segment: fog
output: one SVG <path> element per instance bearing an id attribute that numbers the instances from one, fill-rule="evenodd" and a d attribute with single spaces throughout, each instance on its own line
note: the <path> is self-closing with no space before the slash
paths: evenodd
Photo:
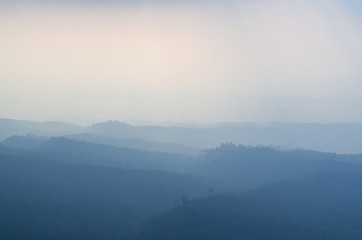
<path id="1" fill-rule="evenodd" d="M 41 121 L 48 120 L 60 120 L 84 125 L 100 121 L 116 119 L 132 123 L 193 122 L 207 123 L 212 122 L 282 121 L 299 122 L 360 122 L 362 118 L 360 111 L 362 100 L 360 96 L 362 51 L 361 46 L 361 20 L 358 15 L 359 3 L 351 1 L 272 1 L 197 1 L 176 1 L 171 4 L 160 1 L 140 1 L 136 3 L 107 1 L 103 3 L 95 1 L 86 5 L 84 1 L 48 2 L 42 1 L 20 2 L 1 1 L 0 14 L 0 113 L 2 117 Z"/>
<path id="2" fill-rule="evenodd" d="M 361 82 L 362 42 L 362 0 L 224 0 L 0 0 L 0 239 L 143 240 L 219 239 L 290 240 L 320 239 L 337 240 L 362 240 L 362 112 Z"/>
<path id="3" fill-rule="evenodd" d="M 336 151 L 349 145 L 350 149 L 360 149 L 362 124 L 299 125 L 291 124 L 288 131 L 272 126 L 265 128 L 251 125 L 240 128 L 198 129 L 155 127 L 133 127 L 123 123 L 115 122 L 100 123 L 89 127 L 85 133 L 65 135 L 83 128 L 69 124 L 52 122 L 44 123 L 0 119 L 0 135 L 12 131 L 24 131 L 26 127 L 43 134 L 47 132 L 64 133 L 57 137 L 38 136 L 33 134 L 11 136 L 0 142 L 0 239 L 71 239 L 140 240 L 223 239 L 227 240 L 244 239 L 269 240 L 288 239 L 294 240 L 317 239 L 343 239 L 360 240 L 362 232 L 362 194 L 361 190 L 362 176 L 362 154 L 340 154 L 298 149 L 291 150 L 262 146 L 246 146 L 229 143 L 200 151 L 179 143 L 163 143 L 141 139 L 123 139 L 128 136 L 166 138 L 172 140 L 183 138 L 189 145 L 200 139 L 206 143 L 217 140 L 226 135 L 234 134 L 259 143 L 282 134 L 292 142 L 302 144 L 308 138 L 307 144 L 324 146 Z M 342 142 L 340 146 L 335 140 Z"/>

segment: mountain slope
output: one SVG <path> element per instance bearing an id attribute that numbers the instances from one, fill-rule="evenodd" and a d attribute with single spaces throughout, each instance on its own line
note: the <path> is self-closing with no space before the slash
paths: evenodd
<path id="1" fill-rule="evenodd" d="M 362 169 L 362 154 L 350 155 L 341 155 L 337 154 L 303 150 L 281 150 L 269 147 L 258 147 L 238 146 L 231 144 L 226 144 L 217 148 L 204 151 L 195 165 L 190 168 L 190 172 L 193 174 L 211 178 L 222 182 L 236 190 L 246 190 L 251 189 L 282 180 L 292 179 L 296 179 L 310 175 L 322 170 L 345 169 Z"/>
<path id="2" fill-rule="evenodd" d="M 323 124 L 317 123 L 256 123 L 222 124 L 203 128 L 197 127 L 175 127 L 153 126 L 134 126 L 124 123 L 116 121 L 107 121 L 109 122 L 98 123 L 90 126 L 85 129 L 86 132 L 112 137 L 123 138 L 139 138 L 151 141 L 179 143 L 202 149 L 212 148 L 218 146 L 223 143 L 231 142 L 236 144 L 249 145 L 270 145 L 287 148 L 300 148 L 326 152 L 349 153 L 362 153 L 362 133 L 362 124 L 336 123 Z"/>
<path id="3" fill-rule="evenodd" d="M 82 132 L 83 128 L 79 126 L 67 123 L 61 122 L 39 122 L 20 120 L 16 120 L 0 118 L 0 140 L 3 140 L 9 137 L 16 135 L 23 135 L 32 134 L 40 136 L 59 136 L 77 133 Z"/>
<path id="4" fill-rule="evenodd" d="M 155 151 L 160 152 L 175 153 L 191 155 L 196 155 L 200 150 L 194 147 L 187 146 L 182 144 L 174 143 L 163 143 L 134 138 L 110 138 L 100 135 L 88 133 L 84 133 L 80 134 L 75 134 L 66 136 L 67 138 L 79 141 L 83 141 L 119 147 L 136 149 L 146 151 Z"/>
<path id="5" fill-rule="evenodd" d="M 186 167 L 190 160 L 187 156 L 180 154 L 153 152 L 143 151 L 135 149 L 114 147 L 105 145 L 78 141 L 73 140 L 62 137 L 52 138 L 49 140 L 44 142 L 35 149 L 38 152 L 50 155 L 54 154 L 57 156 L 62 156 L 62 160 L 75 163 L 80 163 L 97 165 L 121 167 L 132 169 L 146 169 L 161 170 L 175 172 L 184 172 Z"/>
<path id="6" fill-rule="evenodd" d="M 41 155 L 28 154 L 22 155 L 12 155 L 0 154 L 0 239 L 16 240 L 27 239 L 124 239 L 129 231 L 144 218 L 173 207 L 176 201 L 184 196 L 194 197 L 206 195 L 211 183 L 203 179 L 186 175 L 176 174 L 157 171 L 133 170 L 85 165 L 81 165 L 59 162 L 55 156 Z"/>
<path id="7" fill-rule="evenodd" d="M 46 137 L 42 137 L 28 134 L 23 136 L 15 135 L 8 138 L 1 142 L 2 145 L 5 146 L 15 148 L 19 148 L 29 150 L 33 150 L 38 147 L 50 138 Z"/>
<path id="8" fill-rule="evenodd" d="M 135 233 L 133 239 L 161 240 L 196 239 L 215 239 L 231 240 L 244 239 L 263 240 L 286 239 L 290 240 L 327 239 L 333 240 L 348 239 L 359 240 L 362 236 L 362 204 L 362 171 L 340 171 L 338 172 L 324 172 L 312 177 L 298 181 L 277 183 L 270 186 L 261 188 L 247 193 L 230 195 L 218 195 L 207 198 L 188 202 L 168 212 L 153 218 L 145 223 L 143 227 Z"/>

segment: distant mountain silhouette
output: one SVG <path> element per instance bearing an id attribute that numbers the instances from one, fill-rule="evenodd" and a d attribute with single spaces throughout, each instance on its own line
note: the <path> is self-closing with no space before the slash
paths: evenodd
<path id="1" fill-rule="evenodd" d="M 204 128 L 188 127 L 137 126 L 132 126 L 122 122 L 114 121 L 108 121 L 110 122 L 98 123 L 86 128 L 86 132 L 93 133 L 110 137 L 125 138 L 139 138 L 151 141 L 179 143 L 203 149 L 215 147 L 223 143 L 231 142 L 236 144 L 249 145 L 270 145 L 287 148 L 300 148 L 327 152 L 348 153 L 362 153 L 362 124 L 334 123 L 325 124 L 313 123 L 261 123 L 227 124 Z"/>
<path id="2" fill-rule="evenodd" d="M 112 121 L 97 123 L 87 127 L 82 127 L 70 124 L 59 122 L 36 122 L 4 119 L 0 119 L 0 141 L 14 135 L 25 135 L 30 133 L 35 135 L 44 136 L 65 136 L 75 134 L 94 134 L 109 138 L 128 139 L 140 139 L 161 144 L 172 144 L 167 147 L 174 150 L 171 151 L 194 151 L 189 148 L 204 149 L 216 147 L 223 143 L 231 142 L 235 144 L 250 145 L 269 145 L 291 149 L 300 148 L 326 152 L 347 153 L 362 153 L 362 124 L 344 123 L 330 123 L 326 124 L 314 123 L 251 123 L 229 124 L 221 124 L 210 127 L 176 127 L 154 126 L 133 126 L 123 122 L 116 121 Z M 163 146 L 154 146 L 146 144 L 142 146 L 151 150 L 164 151 Z M 179 146 L 173 144 L 179 144 L 187 146 L 186 148 Z"/>
<path id="3" fill-rule="evenodd" d="M 238 146 L 231 144 L 225 144 L 217 148 L 207 150 L 200 156 L 196 164 L 190 167 L 190 173 L 221 181 L 236 190 L 245 190 L 254 188 L 282 180 L 292 179 L 296 179 L 310 175 L 323 170 L 348 169 L 362 169 L 362 154 L 348 155 L 344 155 L 305 150 L 282 150 L 270 147 L 265 147 Z"/>
<path id="4" fill-rule="evenodd" d="M 52 138 L 29 136 L 13 136 L 0 143 L 4 146 L 21 148 L 23 152 L 30 151 L 40 156 L 51 156 L 65 162 L 120 167 L 131 169 L 148 169 L 182 173 L 187 173 L 212 179 L 227 186 L 231 189 L 238 190 L 246 190 L 283 180 L 300 178 L 324 170 L 341 168 L 345 169 L 362 168 L 362 154 L 342 154 L 328 153 L 306 150 L 282 150 L 271 147 L 261 146 L 257 147 L 228 144 L 224 144 L 217 148 L 206 150 L 198 155 L 189 156 L 182 154 L 169 153 L 165 152 L 147 151 L 124 147 L 114 147 L 114 145 L 144 142 L 109 138 L 91 134 L 74 135 L 78 138 L 89 138 L 93 141 L 97 142 L 109 143 L 109 145 L 74 140 L 62 137 Z M 15 150 L 7 149 L 11 152 Z"/>
<path id="5" fill-rule="evenodd" d="M 152 151 L 174 153 L 178 153 L 182 154 L 193 155 L 198 154 L 200 150 L 194 147 L 187 146 L 182 144 L 174 143 L 163 143 L 151 141 L 140 139 L 131 139 L 111 138 L 100 135 L 89 133 L 82 133 L 80 134 L 67 135 L 66 137 L 74 140 L 90 142 L 118 147 L 123 147 L 142 150 L 147 151 Z"/>
<path id="6" fill-rule="evenodd" d="M 84 131 L 82 127 L 67 123 L 61 122 L 39 122 L 20 120 L 4 119 L 0 119 L 0 141 L 5 139 L 11 136 L 18 135 L 23 135 L 32 134 L 40 136 L 57 136 L 71 134 L 80 132 Z"/>
<path id="7" fill-rule="evenodd" d="M 48 155 L 55 154 L 63 157 L 63 160 L 75 163 L 91 164 L 95 165 L 112 166 L 134 169 L 146 169 L 161 170 L 175 172 L 184 172 L 191 159 L 184 155 L 180 154 L 142 151 L 135 149 L 115 147 L 107 145 L 78 141 L 62 137 L 55 138 L 52 138 L 44 142 L 36 148 L 36 152 L 47 152 Z"/>

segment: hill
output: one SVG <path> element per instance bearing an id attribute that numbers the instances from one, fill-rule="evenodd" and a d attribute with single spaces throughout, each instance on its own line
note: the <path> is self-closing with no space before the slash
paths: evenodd
<path id="1" fill-rule="evenodd" d="M 82 132 L 83 128 L 79 126 L 67 123 L 61 122 L 39 122 L 20 120 L 16 120 L 0 118 L 0 140 L 5 140 L 5 139 L 15 135 L 23 135 L 32 134 L 40 136 L 59 136 L 72 134 Z"/>
<path id="2" fill-rule="evenodd" d="M 0 154 L 0 217 L 0 239 L 16 240 L 27 239 L 124 239 L 129 231 L 133 229 L 142 219 L 175 206 L 175 202 L 184 196 L 195 197 L 206 195 L 211 183 L 205 179 L 179 174 L 147 170 L 130 170 L 98 166 L 72 164 L 58 161 L 57 156 L 33 154 L 14 155 Z"/>
<path id="3" fill-rule="evenodd" d="M 80 134 L 67 135 L 66 138 L 73 139 L 73 140 L 82 141 L 114 146 L 115 147 L 129 148 L 136 149 L 146 151 L 153 151 L 160 152 L 175 153 L 191 155 L 195 155 L 199 153 L 200 149 L 177 143 L 164 143 L 152 141 L 148 141 L 143 139 L 131 138 L 111 138 L 100 135 L 89 133 L 82 133 Z"/>
<path id="4" fill-rule="evenodd" d="M 223 143 L 231 142 L 235 144 L 250 145 L 271 145 L 291 149 L 300 148 L 326 152 L 347 153 L 362 153 L 362 133 L 362 124 L 342 123 L 330 123 L 326 124 L 318 123 L 251 123 L 221 124 L 200 128 L 202 127 L 182 126 L 176 127 L 154 126 L 134 126 L 118 121 L 107 121 L 109 122 L 98 123 L 87 127 L 85 131 L 91 133 L 112 137 L 125 138 L 139 138 L 151 141 L 170 143 L 179 143 L 202 149 L 206 149 L 216 147 Z"/>
<path id="5" fill-rule="evenodd" d="M 161 240 L 196 239 L 206 239 L 211 240 L 216 239 L 231 240 L 244 239 L 261 240 L 286 239 L 290 240 L 323 239 L 335 240 L 346 239 L 361 239 L 362 235 L 362 208 L 360 203 L 362 199 L 362 193 L 361 189 L 362 179 L 362 171 L 340 171 L 336 172 L 324 172 L 302 180 L 287 182 L 282 182 L 241 194 L 217 195 L 210 197 L 187 202 L 165 213 L 146 221 L 141 229 L 134 234 L 133 239 Z"/>
<path id="6" fill-rule="evenodd" d="M 117 121 L 111 121 L 98 123 L 85 127 L 78 126 L 61 122 L 39 122 L 5 119 L 0 119 L 0 141 L 14 135 L 24 135 L 31 134 L 49 137 L 89 134 L 93 134 L 111 139 L 142 139 L 142 141 L 135 143 L 131 141 L 124 143 L 124 147 L 137 146 L 136 148 L 147 150 L 164 151 L 168 149 L 178 153 L 192 153 L 196 149 L 207 149 L 216 147 L 223 143 L 231 142 L 235 144 L 248 145 L 269 145 L 291 149 L 299 148 L 325 152 L 333 152 L 343 154 L 355 154 L 362 153 L 362 133 L 362 124 L 346 123 L 330 123 L 326 124 L 318 123 L 240 123 L 218 124 L 211 126 L 159 126 L 155 125 L 147 126 L 136 126 Z M 77 139 L 89 141 L 89 139 L 82 139 Z"/>
<path id="7" fill-rule="evenodd" d="M 345 155 L 305 150 L 283 150 L 265 146 L 255 147 L 229 144 L 225 144 L 217 148 L 206 150 L 199 157 L 195 165 L 191 166 L 189 172 L 193 174 L 217 180 L 221 182 L 235 190 L 248 190 L 268 184 L 282 180 L 287 180 L 298 179 L 325 170 L 352 169 L 362 169 L 362 154 L 357 154 Z"/>
<path id="8" fill-rule="evenodd" d="M 56 158 L 59 160 L 67 162 L 98 165 L 120 167 L 132 169 L 134 168 L 145 169 L 164 170 L 174 172 L 185 172 L 187 164 L 190 164 L 191 158 L 182 154 L 151 151 L 145 151 L 124 147 L 115 147 L 110 145 L 106 145 L 74 140 L 62 137 L 52 137 L 54 138 L 39 137 L 32 135 L 27 135 L 25 136 L 13 136 L 1 142 L 1 146 L 12 148 L 14 152 L 15 148 L 30 152 L 36 155 L 45 155 L 49 156 L 49 159 Z"/>

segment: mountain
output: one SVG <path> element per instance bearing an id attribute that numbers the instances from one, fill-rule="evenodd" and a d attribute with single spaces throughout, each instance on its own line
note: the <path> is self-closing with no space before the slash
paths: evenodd
<path id="1" fill-rule="evenodd" d="M 204 151 L 196 156 L 138 150 L 74 140 L 63 137 L 42 138 L 28 135 L 12 137 L 0 143 L 0 217 L 0 239 L 106 239 L 123 239 L 128 240 L 141 239 L 226 239 L 286 239 L 290 240 L 317 239 L 361 239 L 362 210 L 360 204 L 362 197 L 362 155 L 326 153 L 307 150 L 286 150 L 262 146 L 256 147 L 228 144 Z"/>
<path id="2" fill-rule="evenodd" d="M 251 239 L 255 240 L 274 239 L 302 240 L 309 239 L 321 239 L 338 240 L 342 239 L 357 240 L 362 238 L 362 204 L 362 193 L 361 189 L 362 171 L 334 171 L 332 172 L 323 172 L 311 177 L 295 181 L 281 182 L 254 190 L 247 193 L 237 194 L 216 195 L 211 197 L 185 202 L 179 206 L 165 213 L 147 220 L 141 228 L 136 231 L 131 239 L 164 240 L 192 239 L 225 240 Z"/>
<path id="3" fill-rule="evenodd" d="M 152 151 L 172 153 L 177 153 L 191 155 L 195 155 L 199 153 L 200 149 L 199 149 L 181 144 L 175 143 L 163 143 L 151 141 L 140 139 L 131 139 L 111 138 L 100 135 L 88 133 L 77 134 L 69 135 L 65 136 L 65 137 L 79 141 L 82 141 L 114 146 L 117 147 L 129 148 L 147 151 Z"/>
<path id="4" fill-rule="evenodd" d="M 59 136 L 82 132 L 84 128 L 72 124 L 61 122 L 39 122 L 20 120 L 0 119 L 0 140 L 3 140 L 9 137 L 16 135 L 23 135 L 32 134 L 40 136 Z"/>
<path id="5" fill-rule="evenodd" d="M 44 142 L 35 149 L 35 153 L 45 154 L 50 156 L 53 155 L 61 157 L 62 161 L 77 163 L 97 165 L 119 167 L 131 169 L 146 169 L 161 170 L 175 172 L 185 172 L 186 168 L 193 159 L 186 156 L 187 155 L 167 153 L 142 151 L 135 149 L 115 147 L 107 145 L 77 141 L 62 137 L 58 137 L 56 138 L 51 138 L 47 141 Z"/>
<path id="6" fill-rule="evenodd" d="M 136 149 L 145 151 L 160 152 L 181 154 L 192 155 L 196 155 L 201 151 L 199 149 L 181 144 L 175 143 L 163 143 L 148 141 L 141 139 L 128 139 L 110 138 L 100 135 L 93 134 L 89 133 L 78 133 L 80 134 L 64 135 L 65 138 L 83 142 L 94 143 L 116 147 L 125 148 Z M 29 150 L 34 149 L 50 138 L 46 136 L 39 136 L 32 134 L 27 134 L 25 135 L 17 135 L 11 136 L 2 141 L 1 144 L 8 147 L 28 149 Z"/>
<path id="7" fill-rule="evenodd" d="M 51 155 L 31 154 L 15 155 L 0 153 L 0 239 L 16 240 L 25 239 L 124 239 L 127 235 L 139 222 L 155 213 L 159 213 L 174 206 L 176 201 L 184 196 L 195 197 L 206 195 L 211 183 L 204 179 L 187 175 L 147 170 L 134 170 L 97 166 L 73 164 L 59 161 L 55 153 Z"/>
<path id="8" fill-rule="evenodd" d="M 234 190 L 248 190 L 282 180 L 301 178 L 319 171 L 343 168 L 362 168 L 362 154 L 339 154 L 297 149 L 293 150 L 286 150 L 263 146 L 256 147 L 228 144 L 224 144 L 217 148 L 206 150 L 197 155 L 188 156 L 183 154 L 140 150 L 134 149 L 74 140 L 62 137 L 50 138 L 28 135 L 26 136 L 13 136 L 0 143 L 4 146 L 21 148 L 34 154 L 51 156 L 63 161 L 74 163 L 121 167 L 131 169 L 148 169 L 182 173 L 187 173 L 212 179 Z M 97 141 L 105 143 L 130 143 L 126 140 L 114 139 L 91 134 L 79 134 L 75 138 L 96 138 L 92 141 Z"/>
<path id="9" fill-rule="evenodd" d="M 0 156 L 1 154 L 10 155 L 21 155 L 29 153 L 29 151 L 25 149 L 19 148 L 15 148 L 3 145 L 1 141 L 0 143 Z"/>
<path id="10" fill-rule="evenodd" d="M 185 172 L 188 166 L 193 162 L 193 158 L 182 154 L 162 152 L 137 150 L 133 148 L 121 147 L 74 140 L 63 137 L 40 137 L 33 135 L 26 135 L 24 136 L 12 136 L 1 142 L 1 146 L 9 152 L 30 152 L 34 155 L 47 155 L 51 158 L 55 157 L 59 160 L 67 162 L 76 163 L 98 165 L 120 167 L 131 169 L 135 168 L 142 169 L 164 170 L 174 172 Z M 107 138 L 99 137 L 103 140 L 107 141 Z M 121 144 L 124 141 L 120 140 Z M 117 142 L 117 139 L 113 141 Z"/>
<path id="11" fill-rule="evenodd" d="M 291 149 L 300 148 L 326 152 L 347 153 L 362 153 L 362 124 L 344 123 L 330 123 L 326 124 L 316 123 L 251 123 L 229 124 L 221 124 L 209 127 L 174 127 L 152 126 L 134 126 L 118 121 L 107 121 L 109 122 L 98 123 L 87 127 L 85 131 L 87 132 L 115 138 L 139 138 L 151 141 L 170 143 L 179 143 L 202 149 L 212 148 L 218 146 L 223 143 L 231 142 L 235 144 L 250 145 L 271 145 Z"/>
<path id="12" fill-rule="evenodd" d="M 264 146 L 256 147 L 228 144 L 224 144 L 217 148 L 206 150 L 199 157 L 195 165 L 191 166 L 189 172 L 193 174 L 217 180 L 224 183 L 235 190 L 246 190 L 251 189 L 282 180 L 296 179 L 310 175 L 323 170 L 346 169 L 362 169 L 362 154 L 355 154 L 347 155 L 343 154 L 325 153 L 315 151 L 303 150 L 283 150 Z"/>
<path id="13" fill-rule="evenodd" d="M 82 127 L 66 123 L 58 122 L 38 122 L 4 119 L 0 119 L 0 141 L 14 135 L 26 135 L 30 133 L 35 135 L 44 136 L 65 136 L 81 134 L 75 137 L 84 140 L 103 141 L 86 135 L 93 134 L 107 138 L 106 142 L 110 139 L 129 139 L 127 140 L 117 140 L 116 145 L 135 148 L 144 150 L 192 154 L 199 149 L 206 149 L 216 147 L 223 143 L 227 143 L 231 142 L 235 144 L 248 145 L 263 145 L 280 147 L 288 149 L 294 149 L 298 148 L 326 152 L 333 152 L 343 154 L 355 154 L 362 153 L 362 124 L 346 123 L 330 123 L 326 124 L 316 123 L 241 123 L 219 124 L 212 126 L 205 127 L 187 126 L 135 126 L 122 122 L 116 121 L 112 121 L 97 123 L 87 127 Z"/>
<path id="14" fill-rule="evenodd" d="M 42 137 L 30 134 L 22 136 L 16 135 L 15 135 L 8 138 L 1 142 L 2 145 L 5 146 L 15 148 L 19 148 L 23 149 L 32 150 L 38 147 L 50 138 L 46 137 Z"/>

